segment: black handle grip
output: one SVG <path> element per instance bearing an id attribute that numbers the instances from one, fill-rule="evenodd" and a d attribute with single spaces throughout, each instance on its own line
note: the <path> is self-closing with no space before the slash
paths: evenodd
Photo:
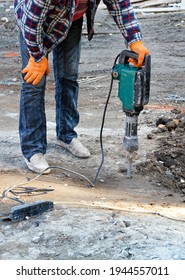
<path id="1" fill-rule="evenodd" d="M 129 58 L 132 58 L 138 61 L 138 54 L 132 51 L 127 50 L 123 50 L 120 54 L 119 59 L 119 63 L 122 64 L 126 64 L 130 63 L 128 62 Z"/>
<path id="2" fill-rule="evenodd" d="M 128 63 L 129 58 L 132 58 L 138 61 L 138 56 L 140 56 L 136 53 L 132 51 L 128 50 L 123 50 L 120 54 L 119 59 L 119 63 L 122 64 L 128 64 L 129 62 Z M 151 65 L 151 57 L 150 55 L 146 55 L 144 61 L 144 68 L 150 69 Z"/>

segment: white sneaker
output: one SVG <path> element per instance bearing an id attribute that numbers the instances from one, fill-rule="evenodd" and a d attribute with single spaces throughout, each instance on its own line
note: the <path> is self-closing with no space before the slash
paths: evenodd
<path id="1" fill-rule="evenodd" d="M 25 158 L 24 158 L 27 165 L 29 169 L 37 173 L 41 173 L 46 174 L 50 173 L 51 170 L 49 169 L 48 168 L 45 172 L 44 170 L 50 166 L 48 164 L 42 153 L 36 153 L 38 154 L 34 154 L 30 159 L 31 160 L 29 160 Z"/>
<path id="2" fill-rule="evenodd" d="M 74 156 L 81 158 L 88 158 L 90 155 L 90 153 L 88 149 L 84 146 L 83 145 L 80 141 L 79 139 L 75 138 L 74 137 L 70 144 L 67 144 L 60 140 L 57 140 L 57 143 L 62 147 L 66 149 L 71 152 Z"/>

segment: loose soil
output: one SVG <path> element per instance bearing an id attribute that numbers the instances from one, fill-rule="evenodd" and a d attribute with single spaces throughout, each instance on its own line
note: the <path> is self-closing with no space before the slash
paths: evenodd
<path id="1" fill-rule="evenodd" d="M 103 113 L 110 86 L 111 71 L 115 58 L 125 47 L 122 36 L 102 4 L 96 17 L 95 36 L 91 42 L 87 41 L 86 27 L 84 23 L 79 81 L 80 85 L 79 103 L 80 123 L 77 128 L 78 136 L 89 149 L 92 156 L 88 159 L 78 159 L 56 145 L 55 120 L 54 82 L 52 69 L 47 81 L 46 102 L 48 148 L 46 157 L 50 165 L 59 168 L 53 168 L 50 175 L 43 175 L 35 179 L 36 175 L 27 169 L 20 150 L 18 131 L 19 105 L 21 59 L 19 53 L 18 31 L 10 1 L 0 1 L 0 57 L 1 61 L 0 76 L 0 94 L 1 100 L 0 123 L 0 181 L 0 193 L 11 186 L 35 187 L 41 191 L 26 195 L 19 195 L 19 199 L 28 203 L 39 200 L 50 200 L 54 202 L 54 210 L 16 223 L 0 220 L 0 260 L 13 259 L 91 259 L 185 259 L 185 232 L 184 228 L 185 214 L 185 102 L 184 95 L 185 83 L 185 54 L 184 50 L 185 36 L 184 13 L 153 14 L 137 15 L 143 34 L 146 46 L 150 49 L 152 60 L 151 91 L 150 102 L 140 114 L 138 131 L 139 139 L 139 151 L 133 165 L 132 178 L 127 180 L 127 155 L 123 148 L 124 126 L 125 117 L 117 93 L 117 81 L 113 83 L 113 88 L 106 115 L 103 133 L 104 154 L 105 160 L 95 185 L 91 187 L 88 181 L 93 182 L 101 160 L 100 140 L 99 136 Z M 0 210 L 1 218 L 7 215 L 13 206 L 18 205 L 16 201 L 5 198 L 1 201 Z M 52 68 L 52 55 L 49 56 L 51 68 Z"/>

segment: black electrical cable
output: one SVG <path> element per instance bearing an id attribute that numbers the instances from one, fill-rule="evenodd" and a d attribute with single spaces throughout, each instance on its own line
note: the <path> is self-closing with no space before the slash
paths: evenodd
<path id="1" fill-rule="evenodd" d="M 44 170 L 35 177 L 28 182 L 21 183 L 17 185 L 9 187 L 10 188 L 5 189 L 0 197 L 0 202 L 5 198 L 15 201 L 21 204 L 23 204 L 25 203 L 17 198 L 8 196 L 9 191 L 10 192 L 14 195 L 17 196 L 15 195 L 27 194 L 35 192 L 45 192 L 52 191 L 55 189 L 42 188 L 38 189 L 33 187 L 25 187 L 25 186 L 21 188 L 21 186 L 22 186 L 36 180 L 37 179 L 42 175 L 43 175 L 46 170 L 49 169 L 61 169 L 79 176 L 83 179 L 87 181 L 89 184 L 89 186 L 94 187 L 93 183 L 86 177 L 83 175 L 79 173 L 66 168 L 61 166 L 50 166 Z M 13 191 L 16 189 L 22 189 L 22 191 L 18 190 L 20 191 Z"/>
<path id="2" fill-rule="evenodd" d="M 54 189 L 46 188 L 39 188 L 29 187 L 23 186 L 25 187 L 16 186 L 14 187 L 12 187 L 3 191 L 1 198 L 0 196 L 0 201 L 4 199 L 4 198 L 8 198 L 9 199 L 17 202 L 21 204 L 22 204 L 26 203 L 22 201 L 16 197 L 11 197 L 7 195 L 8 192 L 12 193 L 14 196 L 25 195 L 23 194 L 27 195 L 35 193 L 39 193 L 40 192 L 42 194 L 46 193 L 50 191 L 54 191 Z M 17 191 L 15 190 L 13 189 L 17 189 Z"/>
<path id="3" fill-rule="evenodd" d="M 33 195 L 35 193 L 39 193 L 44 194 L 51 191 L 55 191 L 54 190 L 53 188 L 41 188 L 29 187 L 23 186 L 25 187 L 17 187 L 13 189 L 10 190 L 11 193 L 15 196 L 23 195 L 27 195 L 31 194 Z"/>
<path id="4" fill-rule="evenodd" d="M 112 90 L 113 82 L 114 80 L 112 74 L 111 75 L 111 82 L 110 84 L 108 96 L 106 102 L 103 113 L 102 122 L 100 132 L 100 139 L 101 155 L 101 162 L 96 173 L 95 177 L 93 181 L 93 185 L 95 185 L 101 169 L 103 165 L 104 161 L 104 156 L 103 139 L 103 131 L 105 120 L 106 113 L 110 97 Z M 113 67 L 114 67 L 120 54 L 118 55 L 117 55 L 116 59 L 115 59 Z"/>

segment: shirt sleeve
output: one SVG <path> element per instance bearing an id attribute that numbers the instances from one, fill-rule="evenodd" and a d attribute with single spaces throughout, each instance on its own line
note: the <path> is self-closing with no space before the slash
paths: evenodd
<path id="1" fill-rule="evenodd" d="M 143 39 L 142 36 L 141 30 L 136 17 L 132 6 L 130 2 L 130 0 L 103 0 L 104 4 L 106 5 L 109 12 L 112 17 L 117 25 L 126 41 L 127 45 L 130 45 L 135 42 Z"/>
<path id="2" fill-rule="evenodd" d="M 18 21 L 19 26 L 22 32 L 29 51 L 36 61 L 40 61 L 43 57 L 47 55 L 47 51 L 44 49 L 43 42 L 43 22 L 44 22 L 51 3 L 51 0 L 27 0 L 26 2 L 25 0 L 23 5 L 17 5 L 15 11 Z"/>

